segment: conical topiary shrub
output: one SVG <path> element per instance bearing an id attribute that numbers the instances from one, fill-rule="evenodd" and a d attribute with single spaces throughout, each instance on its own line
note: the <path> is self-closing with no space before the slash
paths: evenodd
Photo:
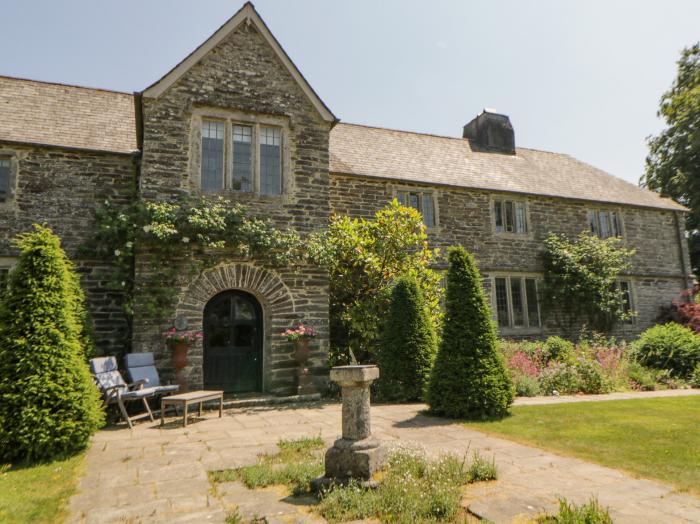
<path id="1" fill-rule="evenodd" d="M 422 292 L 414 275 L 399 277 L 392 290 L 391 303 L 383 331 L 378 357 L 380 376 L 377 386 L 380 397 L 387 400 L 406 401 L 423 400 L 437 348 L 437 341 L 432 321 Z"/>
<path id="2" fill-rule="evenodd" d="M 102 424 L 104 417 L 98 392 L 92 381 L 81 342 L 85 330 L 82 324 L 83 299 L 72 264 L 61 249 L 59 238 L 48 228 L 34 225 L 35 231 L 17 236 L 15 243 L 21 251 L 18 264 L 9 277 L 9 286 L 0 306 L 0 460 L 12 462 L 41 460 L 73 452 L 85 447 L 91 434 Z"/>
<path id="3" fill-rule="evenodd" d="M 427 399 L 431 412 L 449 417 L 477 419 L 504 416 L 513 400 L 512 384 L 501 357 L 497 352 L 495 327 L 482 285 L 481 277 L 472 255 L 461 247 L 453 247 L 448 250 L 449 266 L 446 291 L 446 309 L 442 338 L 430 382 Z"/>

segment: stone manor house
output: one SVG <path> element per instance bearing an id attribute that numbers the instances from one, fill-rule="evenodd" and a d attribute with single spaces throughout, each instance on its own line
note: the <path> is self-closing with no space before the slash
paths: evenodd
<path id="1" fill-rule="evenodd" d="M 456 138 L 341 123 L 310 86 L 249 2 L 164 77 L 142 91 L 133 94 L 0 76 L 0 280 L 18 257 L 10 239 L 36 222 L 47 223 L 59 234 L 69 255 L 77 261 L 95 325 L 95 334 L 101 351 L 121 356 L 126 351 L 153 351 L 167 379 L 170 359 L 161 333 L 174 324 L 204 332 L 204 338 L 190 352 L 189 382 L 194 387 L 287 394 L 292 390 L 296 363 L 290 346 L 279 333 L 301 320 L 318 328 L 319 336 L 313 343 L 312 368 L 321 381 L 328 347 L 328 277 L 319 267 L 273 268 L 255 260 L 235 258 L 183 280 L 176 309 L 164 323 L 136 310 L 131 327 L 121 309 L 121 296 L 106 287 L 106 262 L 81 258 L 80 250 L 95 234 L 95 210 L 107 200 L 117 206 L 138 199 L 165 199 L 179 193 L 221 195 L 246 203 L 249 209 L 303 235 L 325 228 L 332 213 L 369 217 L 394 198 L 421 211 L 434 247 L 463 244 L 478 260 L 502 337 L 545 336 L 557 331 L 541 317 L 537 291 L 542 272 L 543 239 L 551 232 L 575 235 L 586 229 L 602 237 L 619 236 L 636 251 L 632 269 L 619 284 L 627 296 L 622 307 L 636 311 L 636 319 L 619 327 L 618 334 L 631 336 L 653 324 L 660 310 L 691 285 L 692 278 L 683 226 L 685 208 L 564 154 L 516 147 L 509 117 L 486 110 L 473 119 L 458 114 L 455 129 L 469 120 Z M 149 270 L 137 255 L 136 280 Z"/>

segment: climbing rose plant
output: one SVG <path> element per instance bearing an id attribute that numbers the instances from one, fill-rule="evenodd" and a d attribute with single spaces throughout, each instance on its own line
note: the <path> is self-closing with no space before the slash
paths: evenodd
<path id="1" fill-rule="evenodd" d="M 256 258 L 274 265 L 281 265 L 301 260 L 301 239 L 294 230 L 279 230 L 268 219 L 250 216 L 246 207 L 222 197 L 212 198 L 185 198 L 164 202 L 140 202 L 128 205 L 115 205 L 107 201 L 97 211 L 98 233 L 87 250 L 103 258 L 115 268 L 110 277 L 110 286 L 125 293 L 125 310 L 131 316 L 134 306 L 134 296 L 138 290 L 143 301 L 141 305 L 148 313 L 161 317 L 169 313 L 179 292 L 177 281 L 184 274 L 193 275 L 231 255 Z M 146 278 L 138 283 L 134 281 L 135 256 L 136 250 L 149 267 Z"/>

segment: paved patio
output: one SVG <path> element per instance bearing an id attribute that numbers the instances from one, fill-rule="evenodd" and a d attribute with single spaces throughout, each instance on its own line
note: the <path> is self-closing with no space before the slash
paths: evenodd
<path id="1" fill-rule="evenodd" d="M 302 505 L 288 503 L 283 492 L 273 489 L 251 492 L 234 483 L 223 485 L 215 492 L 207 480 L 207 471 L 253 464 L 261 452 L 276 452 L 278 439 L 320 435 L 330 443 L 340 433 L 340 405 L 335 403 L 317 403 L 313 405 L 229 410 L 219 419 L 215 410 L 183 429 L 173 417 L 163 429 L 156 423 L 140 423 L 131 431 L 123 427 L 106 429 L 97 434 L 87 456 L 86 474 L 80 481 L 78 493 L 70 500 L 71 523 L 223 522 L 236 505 L 243 516 L 266 517 L 268 522 L 324 522 L 306 511 Z M 464 454 L 469 449 L 495 459 L 500 476 L 497 482 L 469 486 L 465 492 L 465 502 L 473 512 L 495 522 L 521 521 L 524 516 L 555 509 L 557 495 L 582 503 L 594 494 L 603 505 L 609 506 L 615 523 L 683 523 L 700 522 L 700 499 L 674 492 L 673 488 L 658 482 L 634 478 L 619 471 L 492 437 L 449 421 L 420 414 L 424 405 L 381 405 L 372 407 L 374 433 L 383 439 L 418 443 L 431 454 L 446 452 Z"/>

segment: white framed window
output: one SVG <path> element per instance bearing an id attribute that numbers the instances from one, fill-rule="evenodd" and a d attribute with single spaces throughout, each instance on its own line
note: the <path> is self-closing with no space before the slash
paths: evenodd
<path id="1" fill-rule="evenodd" d="M 504 233 L 527 234 L 529 229 L 528 225 L 527 208 L 527 204 L 523 201 L 503 199 L 495 199 L 493 202 L 493 207 L 495 231 L 498 233 Z"/>
<path id="2" fill-rule="evenodd" d="M 0 156 L 0 202 L 6 202 L 10 197 L 11 175 L 11 159 L 7 157 Z"/>
<path id="3" fill-rule="evenodd" d="M 508 276 L 495 276 L 494 283 L 495 302 L 498 326 L 502 328 L 539 328 L 541 324 L 541 318 L 538 291 L 538 283 L 536 278 L 532 277 Z"/>
<path id="4" fill-rule="evenodd" d="M 435 227 L 437 224 L 433 192 L 429 191 L 409 190 L 397 190 L 396 195 L 397 201 L 402 205 L 406 207 L 411 207 L 417 210 L 422 214 L 424 224 L 428 227 Z"/>
<path id="5" fill-rule="evenodd" d="M 612 210 L 588 210 L 587 215 L 588 224 L 590 232 L 602 239 L 622 236 L 622 230 L 619 212 Z"/>
<path id="6" fill-rule="evenodd" d="M 264 125 L 257 122 L 244 123 L 226 119 L 211 119 L 204 117 L 201 123 L 201 151 L 200 186 L 203 192 L 212 192 L 227 189 L 240 192 L 257 193 L 264 195 L 281 195 L 283 191 L 283 131 L 280 126 Z"/>

